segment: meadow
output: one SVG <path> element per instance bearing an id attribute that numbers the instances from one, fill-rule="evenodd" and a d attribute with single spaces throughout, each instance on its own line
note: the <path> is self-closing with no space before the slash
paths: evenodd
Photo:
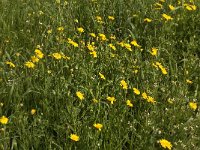
<path id="1" fill-rule="evenodd" d="M 200 10 L 200 0 L 189 0 L 0 0 L 0 150 L 99 150 L 194 150 L 200 150 L 200 116 L 199 112 L 200 88 Z"/>

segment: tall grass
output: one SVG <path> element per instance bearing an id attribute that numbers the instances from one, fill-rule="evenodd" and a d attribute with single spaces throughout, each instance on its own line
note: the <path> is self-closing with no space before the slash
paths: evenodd
<path id="1" fill-rule="evenodd" d="M 200 97 L 199 93 L 200 55 L 199 45 L 200 41 L 199 1 L 170 1 L 140 0 L 107 0 L 101 1 L 89 0 L 57 1 L 1 0 L 0 5 L 0 119 L 0 149 L 88 149 L 163 149 L 159 140 L 166 139 L 171 143 L 173 149 L 199 149 L 200 145 L 199 140 L 200 133 L 199 128 L 200 119 L 198 106 Z M 70 138 L 71 133 L 80 137 L 77 142 Z M 94 127 L 95 122 L 104 125 L 100 130 Z M 174 18 L 167 21 L 162 15 L 165 14 Z M 29 61 L 36 65 L 31 68 L 25 65 Z M 3 123 L 2 116 L 8 117 L 8 123 Z M 44 56 L 40 58 L 35 49 L 39 50 Z M 77 96 L 78 91 L 83 94 L 83 99 Z M 39 58 L 38 62 L 33 61 L 32 56 Z M 108 97 L 114 97 L 116 101 L 111 102 Z M 122 79 L 126 82 L 127 88 L 121 83 Z M 147 18 L 152 19 L 151 23 L 143 20 Z M 170 10 L 169 5 L 173 5 L 176 9 Z M 134 92 L 133 88 L 139 89 L 140 93 Z M 152 48 L 157 48 L 157 52 L 153 53 Z M 127 103 L 127 99 L 132 103 L 133 107 Z M 83 28 L 84 32 L 80 31 L 76 28 Z M 90 33 L 95 33 L 96 37 L 92 37 Z M 115 45 L 116 51 L 110 44 Z M 162 7 L 155 5 L 159 3 Z M 144 93 L 148 94 L 146 99 Z M 13 63 L 13 66 L 8 63 Z"/>

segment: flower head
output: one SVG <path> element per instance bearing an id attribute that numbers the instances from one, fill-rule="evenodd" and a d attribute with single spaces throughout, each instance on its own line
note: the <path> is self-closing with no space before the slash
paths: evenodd
<path id="1" fill-rule="evenodd" d="M 25 62 L 25 66 L 28 68 L 34 68 L 35 66 L 36 65 L 32 62 L 30 61 L 26 61 L 28 62 Z"/>
<path id="2" fill-rule="evenodd" d="M 55 59 L 60 60 L 62 57 L 63 56 L 59 53 L 53 53 L 52 55 Z"/>
<path id="3" fill-rule="evenodd" d="M 10 66 L 8 67 L 15 68 L 15 64 L 9 61 L 4 62 L 8 65 Z"/>
<path id="4" fill-rule="evenodd" d="M 78 92 L 77 90 L 76 95 L 80 100 L 83 100 L 84 98 L 84 94 L 79 91 Z"/>
<path id="5" fill-rule="evenodd" d="M 131 101 L 129 100 L 126 101 L 127 106 L 132 107 L 133 107 L 133 105 Z"/>
<path id="6" fill-rule="evenodd" d="M 115 97 L 107 97 L 107 100 L 111 102 L 111 104 L 115 103 L 113 102 L 116 101 Z"/>
<path id="7" fill-rule="evenodd" d="M 83 31 L 85 30 L 81 27 L 77 28 L 77 31 L 81 33 L 85 32 Z"/>
<path id="8" fill-rule="evenodd" d="M 74 134 L 70 134 L 70 139 L 77 142 L 78 140 L 79 142 L 79 138 L 80 139 L 78 135 Z"/>
<path id="9" fill-rule="evenodd" d="M 38 58 L 42 59 L 44 56 L 44 55 L 41 50 L 37 49 L 35 49 L 35 54 Z"/>
<path id="10" fill-rule="evenodd" d="M 0 119 L 0 123 L 3 124 L 7 124 L 8 122 L 8 118 L 4 116 L 3 115 Z"/>
<path id="11" fill-rule="evenodd" d="M 171 150 L 172 146 L 171 142 L 169 142 L 169 141 L 165 139 L 163 139 L 159 140 L 160 145 L 163 147 L 163 148 Z"/>
<path id="12" fill-rule="evenodd" d="M 189 102 L 189 107 L 195 111 L 197 108 L 197 103 L 195 102 Z"/>
<path id="13" fill-rule="evenodd" d="M 121 85 L 123 89 L 128 89 L 128 85 L 127 85 L 126 81 L 122 80 L 120 81 L 120 85 Z"/>
<path id="14" fill-rule="evenodd" d="M 103 125 L 99 123 L 94 123 L 93 126 L 100 131 L 101 131 L 102 127 L 103 127 Z"/>
<path id="15" fill-rule="evenodd" d="M 158 49 L 154 47 L 152 48 L 150 53 L 152 54 L 150 55 L 156 56 L 158 51 Z"/>
<path id="16" fill-rule="evenodd" d="M 162 17 L 167 21 L 172 20 L 174 19 L 170 16 L 166 14 L 162 14 Z"/>
<path id="17" fill-rule="evenodd" d="M 31 113 L 33 116 L 36 112 L 36 109 L 31 109 Z"/>
<path id="18" fill-rule="evenodd" d="M 140 91 L 136 88 L 133 88 L 133 92 L 137 95 L 140 95 Z"/>
<path id="19" fill-rule="evenodd" d="M 105 76 L 101 73 L 99 71 L 99 75 L 101 79 L 106 80 Z"/>

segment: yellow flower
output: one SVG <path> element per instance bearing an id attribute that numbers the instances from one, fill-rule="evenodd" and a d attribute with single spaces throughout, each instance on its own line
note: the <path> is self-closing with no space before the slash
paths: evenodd
<path id="1" fill-rule="evenodd" d="M 63 56 L 59 53 L 53 53 L 52 55 L 55 59 L 60 60 L 62 57 Z"/>
<path id="2" fill-rule="evenodd" d="M 100 33 L 98 34 L 101 40 L 103 41 L 107 41 L 107 39 L 105 35 L 105 34 Z"/>
<path id="3" fill-rule="evenodd" d="M 184 4 L 185 8 L 190 11 L 196 10 L 198 8 L 194 5 L 186 4 Z"/>
<path id="4" fill-rule="evenodd" d="M 74 46 L 74 47 L 78 47 L 78 43 L 75 42 L 69 38 L 68 39 L 68 43 Z"/>
<path id="5" fill-rule="evenodd" d="M 154 47 L 152 48 L 150 53 L 152 54 L 150 55 L 156 56 L 158 51 L 158 49 Z"/>
<path id="6" fill-rule="evenodd" d="M 97 55 L 96 51 L 90 51 L 90 54 L 93 55 L 94 59 L 95 57 L 96 59 Z"/>
<path id="7" fill-rule="evenodd" d="M 186 81 L 188 84 L 192 84 L 193 82 L 191 80 L 187 79 Z"/>
<path id="8" fill-rule="evenodd" d="M 33 116 L 36 112 L 36 109 L 31 109 L 31 113 Z"/>
<path id="9" fill-rule="evenodd" d="M 60 26 L 62 27 L 58 27 L 57 30 L 61 32 L 64 31 L 64 27 Z"/>
<path id="10" fill-rule="evenodd" d="M 112 16 L 108 16 L 109 21 L 110 20 L 114 20 L 115 18 Z"/>
<path id="11" fill-rule="evenodd" d="M 15 64 L 11 62 L 8 61 L 4 62 L 12 68 L 15 68 Z"/>
<path id="12" fill-rule="evenodd" d="M 120 85 L 121 85 L 123 89 L 128 89 L 128 87 L 127 83 L 123 80 L 120 81 Z"/>
<path id="13" fill-rule="evenodd" d="M 92 101 L 95 103 L 98 103 L 100 101 L 94 98 Z"/>
<path id="14" fill-rule="evenodd" d="M 140 91 L 136 88 L 133 88 L 133 92 L 137 95 L 140 95 Z"/>
<path id="15" fill-rule="evenodd" d="M 30 61 L 26 61 L 28 62 L 25 62 L 25 66 L 29 68 L 34 68 L 35 66 L 36 65 L 32 62 Z"/>
<path id="16" fill-rule="evenodd" d="M 160 145 L 164 148 L 166 148 L 170 150 L 171 150 L 172 146 L 171 142 L 169 142 L 169 141 L 165 139 L 160 139 L 162 140 L 159 140 Z"/>
<path id="17" fill-rule="evenodd" d="M 147 102 L 152 103 L 156 103 L 156 102 L 153 97 L 149 96 L 147 98 Z"/>
<path id="18" fill-rule="evenodd" d="M 46 33 L 51 34 L 52 33 L 52 29 L 50 29 L 46 31 L 48 32 Z"/>
<path id="19" fill-rule="evenodd" d="M 146 18 L 145 17 L 144 22 L 148 22 L 148 23 L 152 22 L 152 19 Z"/>
<path id="20" fill-rule="evenodd" d="M 3 115 L 0 119 L 0 123 L 3 124 L 7 124 L 8 122 L 8 118 L 4 116 Z"/>
<path id="21" fill-rule="evenodd" d="M 115 103 L 113 102 L 116 101 L 115 97 L 107 97 L 107 100 L 111 102 L 111 104 Z"/>
<path id="22" fill-rule="evenodd" d="M 142 96 L 143 99 L 147 99 L 148 97 L 145 91 L 144 93 L 143 91 Z"/>
<path id="23" fill-rule="evenodd" d="M 124 43 L 124 47 L 130 51 L 132 51 L 131 46 L 129 43 Z"/>
<path id="24" fill-rule="evenodd" d="M 131 42 L 132 45 L 136 47 L 141 48 L 141 46 L 136 42 L 138 41 L 134 40 Z"/>
<path id="25" fill-rule="evenodd" d="M 162 16 L 166 21 L 171 20 L 172 20 L 174 19 L 170 16 L 166 14 L 162 14 Z"/>
<path id="26" fill-rule="evenodd" d="M 105 76 L 101 73 L 99 71 L 99 75 L 101 79 L 106 80 Z"/>
<path id="27" fill-rule="evenodd" d="M 112 40 L 116 40 L 116 36 L 115 35 L 111 35 L 110 38 Z"/>
<path id="28" fill-rule="evenodd" d="M 116 50 L 116 47 L 112 44 L 107 45 L 111 48 L 111 49 Z"/>
<path id="29" fill-rule="evenodd" d="M 96 34 L 94 33 L 90 33 L 89 35 L 95 38 L 96 36 Z"/>
<path id="30" fill-rule="evenodd" d="M 194 110 L 198 109 L 197 108 L 197 103 L 193 102 L 189 102 L 189 107 Z"/>
<path id="31" fill-rule="evenodd" d="M 171 5 L 169 5 L 170 10 L 173 10 L 171 11 L 175 10 L 175 7 Z"/>
<path id="32" fill-rule="evenodd" d="M 133 105 L 131 101 L 129 100 L 126 101 L 127 106 L 132 107 L 133 107 Z"/>
<path id="33" fill-rule="evenodd" d="M 156 3 L 154 5 L 156 10 L 157 9 L 162 9 L 163 8 L 162 4 L 158 3 Z"/>
<path id="34" fill-rule="evenodd" d="M 42 50 L 36 49 L 35 50 L 35 54 L 38 58 L 42 59 L 44 56 L 44 54 L 40 51 Z"/>
<path id="35" fill-rule="evenodd" d="M 78 30 L 77 31 L 81 33 L 85 32 L 83 31 L 85 30 L 81 27 L 76 29 Z"/>
<path id="36" fill-rule="evenodd" d="M 78 92 L 77 90 L 76 95 L 80 100 L 83 100 L 84 98 L 84 94 L 79 91 Z"/>
<path id="37" fill-rule="evenodd" d="M 101 131 L 101 130 L 103 126 L 103 125 L 99 123 L 96 123 L 92 125 L 94 126 L 94 127 L 100 131 Z"/>
<path id="38" fill-rule="evenodd" d="M 35 63 L 39 62 L 39 58 L 35 56 L 31 56 L 31 60 L 34 64 Z"/>
<path id="39" fill-rule="evenodd" d="M 78 135 L 74 134 L 71 134 L 70 137 L 70 139 L 77 142 L 78 140 L 79 142 L 79 138 L 80 139 Z"/>

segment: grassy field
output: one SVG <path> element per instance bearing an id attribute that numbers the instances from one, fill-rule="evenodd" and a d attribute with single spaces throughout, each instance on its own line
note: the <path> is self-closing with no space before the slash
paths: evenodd
<path id="1" fill-rule="evenodd" d="M 0 150 L 43 150 L 47 149 L 62 150 L 155 150 L 163 149 L 186 150 L 200 150 L 200 116 L 199 112 L 200 88 L 200 18 L 200 0 L 95 0 L 0 0 Z"/>

